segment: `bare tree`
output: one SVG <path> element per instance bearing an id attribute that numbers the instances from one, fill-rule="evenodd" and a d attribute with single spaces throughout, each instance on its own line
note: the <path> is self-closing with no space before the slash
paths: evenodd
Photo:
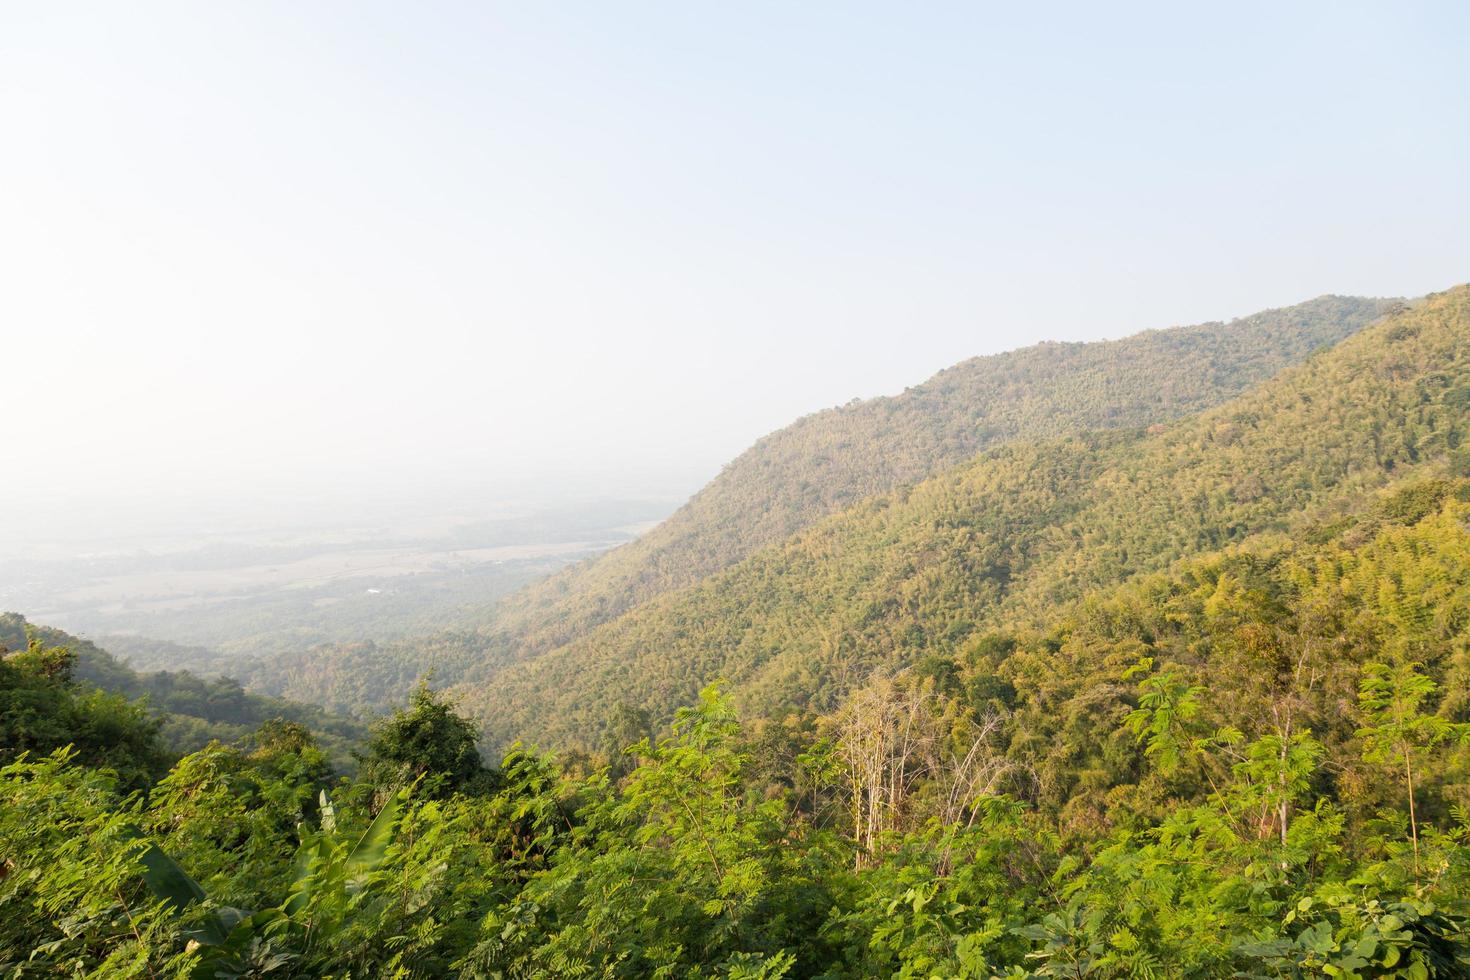
<path id="1" fill-rule="evenodd" d="M 993 741 L 1004 717 L 993 713 L 977 723 L 960 716 L 955 702 L 936 691 L 931 681 L 918 682 L 901 675 L 876 679 L 850 696 L 836 716 L 836 750 L 846 771 L 848 801 L 860 868 L 871 861 L 884 835 L 925 817 L 936 816 L 946 824 L 973 823 L 977 798 L 994 794 L 1012 765 L 994 750 Z M 920 810 L 919 787 L 931 788 L 929 809 Z"/>

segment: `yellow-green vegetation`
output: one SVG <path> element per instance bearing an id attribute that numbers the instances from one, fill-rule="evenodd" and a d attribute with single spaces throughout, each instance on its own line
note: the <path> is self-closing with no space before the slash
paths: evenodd
<path id="1" fill-rule="evenodd" d="M 1392 316 L 1222 406 L 1152 431 L 1134 429 L 1005 446 L 915 486 L 874 497 L 687 589 L 666 594 L 558 648 L 502 670 L 491 665 L 462 688 L 467 706 L 483 717 L 493 744 L 524 736 L 550 744 L 585 743 L 618 704 L 627 703 L 663 719 L 712 680 L 724 679 L 741 705 L 763 714 L 797 708 L 825 711 L 867 673 L 954 652 L 978 632 L 1030 621 L 1087 592 L 1259 534 L 1310 534 L 1395 481 L 1460 466 L 1459 441 L 1470 432 L 1470 288 L 1458 288 Z"/>
<path id="2" fill-rule="evenodd" d="M 530 588 L 500 610 L 500 636 L 522 651 L 558 645 L 652 597 L 693 583 L 868 497 L 921 481 L 998 445 L 1055 438 L 1097 429 L 1136 428 L 1169 421 L 1218 404 L 1349 335 L 1395 307 L 1398 301 L 1331 296 L 1229 322 L 1146 332 L 1122 340 L 1092 343 L 1049 343 L 963 362 L 898 396 L 872 399 L 813 414 L 760 440 L 668 520 L 641 539 Z"/>

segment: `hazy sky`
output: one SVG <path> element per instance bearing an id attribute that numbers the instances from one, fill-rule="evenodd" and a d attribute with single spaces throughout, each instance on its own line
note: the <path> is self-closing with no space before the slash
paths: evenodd
<path id="1" fill-rule="evenodd" d="M 2 523 L 26 524 L 101 501 L 281 501 L 385 487 L 445 488 L 486 481 L 686 491 L 757 437 L 800 414 L 858 397 L 897 391 L 962 358 L 1046 339 L 1084 339 L 1237 315 L 1326 293 L 1416 294 L 1470 279 L 1470 4 L 1401 3 L 1061 4 L 185 2 L 0 4 L 0 364 L 4 370 Z"/>

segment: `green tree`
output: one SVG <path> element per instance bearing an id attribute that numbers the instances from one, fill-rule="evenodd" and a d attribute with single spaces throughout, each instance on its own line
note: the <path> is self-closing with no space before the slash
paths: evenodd
<path id="1" fill-rule="evenodd" d="M 375 787 L 378 801 L 405 785 L 421 780 L 420 795 L 431 798 L 444 798 L 456 792 L 486 792 L 493 786 L 492 773 L 485 766 L 477 745 L 478 731 L 475 725 L 456 713 L 452 704 L 421 682 L 411 696 L 408 707 L 397 711 L 373 727 L 366 751 L 360 758 L 360 784 Z"/>
<path id="2" fill-rule="evenodd" d="M 45 645 L 38 635 L 31 635 L 26 651 L 7 655 L 0 647 L 0 764 L 15 759 L 22 753 L 45 754 L 70 745 L 81 764 L 114 770 L 125 789 L 141 789 L 167 769 L 167 757 L 159 741 L 159 724 L 145 708 L 119 696 L 79 685 L 72 676 L 78 660 L 70 648 Z"/>
<path id="3" fill-rule="evenodd" d="M 1419 832 L 1415 796 L 1415 766 L 1423 763 L 1432 748 L 1453 738 L 1463 739 L 1470 735 L 1470 726 L 1455 723 L 1423 710 L 1424 703 L 1437 690 L 1437 685 L 1419 670 L 1420 663 L 1407 662 L 1393 665 L 1372 662 L 1364 667 L 1359 695 L 1359 705 L 1367 724 L 1356 733 L 1364 742 L 1364 758 L 1367 762 L 1402 767 L 1406 786 L 1415 875 L 1419 875 Z"/>

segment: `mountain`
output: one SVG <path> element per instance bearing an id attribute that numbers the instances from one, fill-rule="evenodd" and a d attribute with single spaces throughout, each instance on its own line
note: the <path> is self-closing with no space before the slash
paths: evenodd
<path id="1" fill-rule="evenodd" d="M 22 711 L 0 711 L 0 832 L 6 859 L 0 879 L 0 966 L 9 976 L 86 970 L 92 976 L 396 976 L 568 976 L 855 980 L 877 977 L 1295 977 L 1462 978 L 1470 974 L 1470 842 L 1465 819 L 1470 770 L 1470 479 L 1433 477 L 1412 466 L 1341 519 L 1235 545 L 1045 613 L 1033 629 L 982 636 L 959 653 L 869 681 L 824 718 L 740 720 L 716 691 L 681 710 L 666 736 L 635 741 L 614 768 L 588 767 L 586 758 L 511 752 L 496 770 L 477 759 L 473 727 L 427 689 L 377 728 L 353 777 L 331 780 L 309 739 L 284 731 L 238 750 L 212 745 L 158 772 L 137 715 L 77 691 L 56 669 L 66 656 L 40 647 L 0 662 L 0 696 Z"/>
<path id="2" fill-rule="evenodd" d="M 760 440 L 670 518 L 636 541 L 567 569 L 502 601 L 487 614 L 487 627 L 406 639 L 327 646 L 237 666 L 252 688 L 341 710 L 378 709 L 395 701 L 404 684 L 431 670 L 438 683 L 487 682 L 500 668 L 562 647 L 659 595 L 690 586 L 866 498 L 923 480 L 997 446 L 1107 429 L 1133 429 L 1170 421 L 1218 404 L 1355 332 L 1396 306 L 1397 300 L 1329 296 L 1231 321 L 1144 332 L 1121 340 L 1089 343 L 1049 343 L 963 362 L 902 393 L 816 413 Z"/>
<path id="3" fill-rule="evenodd" d="M 564 571 L 522 592 L 501 609 L 500 636 L 521 653 L 557 646 L 659 594 L 692 584 L 865 498 L 924 479 L 1000 444 L 1060 437 L 1087 430 L 1138 427 L 1169 421 L 1217 404 L 1351 334 L 1391 309 L 1397 301 L 1326 296 L 1292 307 L 1269 310 L 1235 321 L 1144 332 L 1121 340 L 1089 343 L 1049 343 L 961 362 L 897 396 L 875 398 L 816 413 L 761 439 L 667 520 L 635 542 Z"/>
<path id="4" fill-rule="evenodd" d="M 1374 490 L 1406 475 L 1444 470 L 1464 431 L 1470 398 L 1470 286 L 1431 296 L 1217 408 L 1174 423 L 1006 445 L 919 484 L 872 497 L 691 587 L 665 594 L 542 655 L 461 686 L 466 702 L 485 722 L 491 743 L 523 736 L 558 744 L 582 742 L 622 704 L 645 709 L 661 719 L 709 682 L 722 677 L 740 702 L 768 713 L 790 707 L 825 710 L 869 673 L 953 650 L 985 629 L 1030 620 L 1085 592 L 1268 532 L 1304 533 L 1312 525 L 1328 526 Z"/>

